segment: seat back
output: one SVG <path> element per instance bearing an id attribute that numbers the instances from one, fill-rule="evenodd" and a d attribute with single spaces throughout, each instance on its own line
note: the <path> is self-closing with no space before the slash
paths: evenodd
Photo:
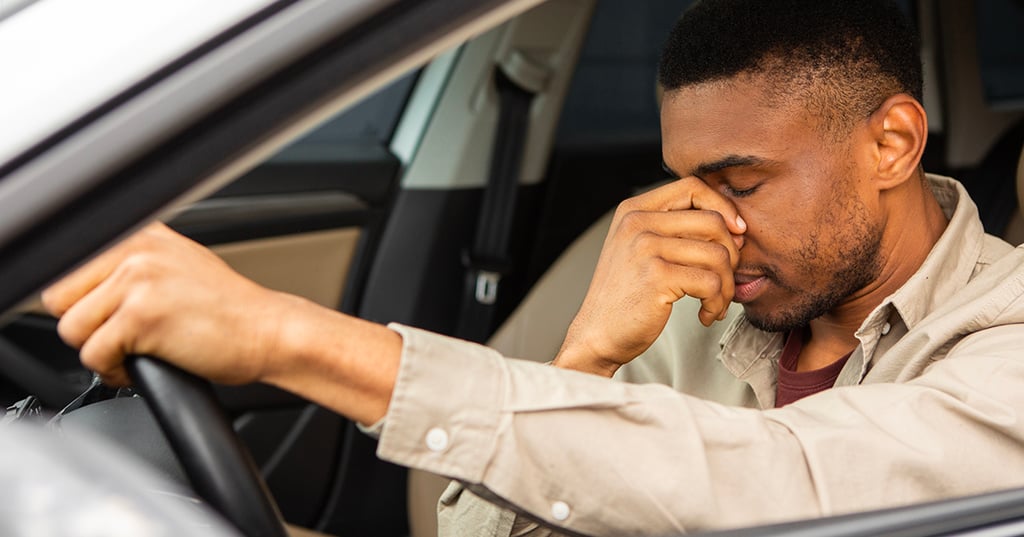
<path id="1" fill-rule="evenodd" d="M 1016 171 L 1016 190 L 1018 205 L 1007 225 L 1003 234 L 1003 238 L 1013 245 L 1018 245 L 1024 242 L 1024 214 L 1022 214 L 1021 207 L 1024 207 L 1024 146 L 1022 146 L 1018 159 L 1018 163 Z"/>
<path id="2" fill-rule="evenodd" d="M 1018 160 L 1017 174 L 1016 179 L 1018 203 L 1018 207 L 1024 207 L 1024 146 L 1022 146 L 1021 153 Z"/>

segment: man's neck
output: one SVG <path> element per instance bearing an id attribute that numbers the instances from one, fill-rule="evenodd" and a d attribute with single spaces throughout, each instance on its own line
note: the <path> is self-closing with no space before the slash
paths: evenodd
<path id="1" fill-rule="evenodd" d="M 852 351 L 859 343 L 855 335 L 863 322 L 874 309 L 906 283 L 919 269 L 949 222 L 927 184 L 909 185 L 907 191 L 893 192 L 894 204 L 902 209 L 891 211 L 883 235 L 881 253 L 884 261 L 878 278 L 857 292 L 833 310 L 809 323 L 810 336 L 802 349 L 798 362 L 797 371 L 813 370 L 829 365 Z"/>

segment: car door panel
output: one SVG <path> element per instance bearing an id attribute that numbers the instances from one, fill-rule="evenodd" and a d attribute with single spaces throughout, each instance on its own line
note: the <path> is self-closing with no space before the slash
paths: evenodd
<path id="1" fill-rule="evenodd" d="M 340 303 L 343 288 L 362 233 L 358 227 L 343 228 L 237 242 L 215 246 L 212 250 L 241 274 L 265 287 L 304 297 L 323 306 L 334 308 Z"/>

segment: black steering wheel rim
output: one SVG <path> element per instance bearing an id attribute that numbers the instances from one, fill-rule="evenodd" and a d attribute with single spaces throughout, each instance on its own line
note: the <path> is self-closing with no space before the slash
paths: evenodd
<path id="1" fill-rule="evenodd" d="M 148 357 L 130 357 L 126 362 L 126 368 L 136 388 L 143 396 L 179 459 L 196 492 L 245 535 L 251 537 L 288 537 L 279 511 L 251 457 L 230 424 L 229 420 L 217 401 L 209 382 L 162 361 Z"/>

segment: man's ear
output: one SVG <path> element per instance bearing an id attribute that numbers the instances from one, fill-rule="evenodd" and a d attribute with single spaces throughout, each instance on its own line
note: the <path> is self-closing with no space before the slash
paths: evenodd
<path id="1" fill-rule="evenodd" d="M 911 177 L 917 177 L 917 172 L 927 139 L 927 116 L 921 104 L 909 94 L 898 94 L 890 97 L 874 112 L 869 120 L 869 127 L 876 145 L 877 167 L 875 173 L 879 189 L 889 189 L 901 184 Z"/>

